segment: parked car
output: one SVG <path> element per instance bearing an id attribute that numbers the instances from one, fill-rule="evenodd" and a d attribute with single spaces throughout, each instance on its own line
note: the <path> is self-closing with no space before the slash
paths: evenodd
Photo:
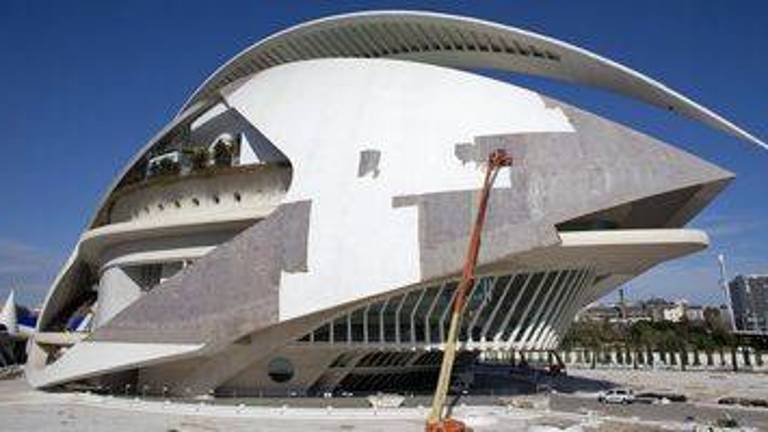
<path id="1" fill-rule="evenodd" d="M 635 402 L 635 395 L 631 389 L 613 389 L 605 392 L 601 392 L 598 396 L 598 401 L 602 403 L 611 404 L 630 404 Z"/>

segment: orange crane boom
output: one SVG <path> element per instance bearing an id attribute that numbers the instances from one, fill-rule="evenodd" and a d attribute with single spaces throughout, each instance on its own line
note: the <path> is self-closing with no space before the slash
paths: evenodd
<path id="1" fill-rule="evenodd" d="M 497 149 L 489 155 L 488 163 L 478 206 L 477 214 L 472 229 L 461 280 L 453 300 L 451 319 L 439 376 L 431 410 L 426 427 L 426 432 L 446 432 L 465 431 L 466 427 L 462 422 L 450 418 L 445 413 L 444 407 L 456 354 L 458 329 L 464 305 L 468 294 L 474 283 L 474 278 L 480 247 L 482 230 L 486 216 L 490 191 L 500 168 L 512 165 L 512 158 L 502 149 Z"/>

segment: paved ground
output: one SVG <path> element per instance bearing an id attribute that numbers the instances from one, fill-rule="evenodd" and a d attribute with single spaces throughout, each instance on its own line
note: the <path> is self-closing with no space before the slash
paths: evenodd
<path id="1" fill-rule="evenodd" d="M 30 390 L 22 380 L 0 381 L 0 431 L 138 431 L 311 431 L 422 431 L 426 409 L 410 408 L 375 411 L 371 409 L 341 408 L 336 409 L 283 407 L 222 405 L 195 403 L 167 403 L 163 401 L 149 401 L 130 398 L 118 398 L 84 394 L 53 394 Z M 550 419 L 542 418 L 542 413 L 534 411 L 511 411 L 496 407 L 471 407 L 458 409 L 457 414 L 478 431 L 529 431 L 531 425 L 549 423 Z M 583 416 L 560 415 L 557 423 L 566 426 L 580 423 Z"/>
<path id="2" fill-rule="evenodd" d="M 0 431 L 108 431 L 112 432 L 133 431 L 290 431 L 422 431 L 427 408 L 406 408 L 375 411 L 371 409 L 349 408 L 298 408 L 294 407 L 219 405 L 194 403 L 172 403 L 84 394 L 61 394 L 38 392 L 29 388 L 23 380 L 0 381 Z M 478 432 L 493 431 L 546 431 L 566 429 L 572 431 L 647 431 L 660 430 L 660 424 L 649 423 L 633 425 L 629 422 L 597 418 L 579 414 L 549 412 L 541 409 L 512 409 L 500 406 L 458 406 L 455 414 Z"/>
<path id="3" fill-rule="evenodd" d="M 762 373 L 704 372 L 697 372 L 634 370 L 607 370 L 569 369 L 569 377 L 595 382 L 608 382 L 644 391 L 673 392 L 685 394 L 690 401 L 716 403 L 719 398 L 733 396 L 752 398 L 768 398 L 768 374 Z"/>
<path id="4" fill-rule="evenodd" d="M 739 421 L 742 425 L 768 431 L 768 409 L 716 405 L 719 399 L 725 397 L 757 398 L 764 399 L 768 398 L 768 374 L 749 373 L 658 371 L 612 370 L 578 370 L 570 369 L 568 380 L 578 383 L 584 382 L 594 384 L 585 391 L 580 391 L 579 386 L 567 385 L 573 393 L 560 393 L 550 398 L 550 406 L 553 410 L 567 412 L 581 412 L 592 411 L 608 416 L 663 420 L 674 422 L 683 422 L 688 417 L 692 417 L 701 422 L 711 422 L 728 415 Z M 674 393 L 685 395 L 690 403 L 673 403 L 666 405 L 656 405 L 636 404 L 629 406 L 608 406 L 598 403 L 596 399 L 595 389 L 606 385 L 628 387 L 640 392 Z"/>
<path id="5" fill-rule="evenodd" d="M 375 411 L 369 408 L 360 408 L 362 399 L 262 401 L 258 404 L 246 400 L 225 404 L 167 402 L 162 400 L 144 400 L 84 394 L 39 392 L 30 389 L 22 379 L 0 381 L 0 431 L 164 431 L 392 431 L 422 431 L 428 398 L 412 398 L 405 408 Z M 710 421 L 720 417 L 726 410 L 710 403 L 716 397 L 736 394 L 766 397 L 768 393 L 768 375 L 664 372 L 571 371 L 572 376 L 566 383 L 574 393 L 553 395 L 547 409 L 545 397 L 531 397 L 537 407 L 527 409 L 511 408 L 504 406 L 512 399 L 487 396 L 474 396 L 464 399 L 457 405 L 455 416 L 462 419 L 478 432 L 497 431 L 640 431 L 685 430 L 684 420 L 688 416 Z M 592 391 L 607 385 L 634 386 L 639 390 L 674 391 L 688 393 L 697 402 L 693 404 L 606 406 L 597 404 Z M 756 430 L 768 430 L 768 410 L 729 408 L 728 412 Z M 324 406 L 331 402 L 336 406 L 330 410 Z"/>
<path id="6" fill-rule="evenodd" d="M 652 419 L 677 423 L 685 422 L 687 417 L 691 417 L 701 423 L 711 423 L 723 417 L 727 414 L 744 426 L 749 426 L 761 431 L 768 431 L 768 410 L 762 409 L 747 409 L 739 407 L 725 407 L 714 405 L 683 403 L 672 403 L 665 405 L 634 404 L 630 405 L 605 405 L 597 402 L 596 398 L 584 396 L 576 396 L 559 394 L 551 396 L 550 407 L 554 411 L 578 413 L 592 411 L 602 416 L 645 419 Z"/>

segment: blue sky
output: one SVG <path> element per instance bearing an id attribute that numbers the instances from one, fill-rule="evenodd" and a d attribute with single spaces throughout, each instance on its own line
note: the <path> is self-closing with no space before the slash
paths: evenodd
<path id="1" fill-rule="evenodd" d="M 575 44 L 639 70 L 715 110 L 763 139 L 768 139 L 768 50 L 768 1 L 616 1 L 384 2 L 130 1 L 0 1 L 0 81 L 4 85 L 0 107 L 0 142 L 3 164 L 0 175 L 0 297 L 13 285 L 22 302 L 35 303 L 42 299 L 60 264 L 64 261 L 111 179 L 141 145 L 169 120 L 192 91 L 221 63 L 262 37 L 290 25 L 321 16 L 366 9 L 424 9 L 475 16 L 543 33 Z M 520 83 L 651 134 L 737 173 L 737 179 L 690 225 L 710 231 L 713 246 L 707 251 L 659 267 L 629 284 L 630 299 L 661 295 L 708 303 L 721 302 L 714 256 L 721 251 L 728 254 L 731 272 L 768 272 L 768 207 L 765 190 L 768 171 L 768 153 L 687 120 L 602 92 L 534 78 L 494 73 L 493 77 Z"/>

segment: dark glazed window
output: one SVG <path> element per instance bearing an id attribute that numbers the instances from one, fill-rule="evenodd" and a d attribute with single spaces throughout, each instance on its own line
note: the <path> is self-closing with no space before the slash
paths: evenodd
<path id="1" fill-rule="evenodd" d="M 365 341 L 364 337 L 365 333 L 364 326 L 364 320 L 365 308 L 361 308 L 356 310 L 352 313 L 351 318 L 352 341 L 357 342 L 363 342 Z"/>
<path id="2" fill-rule="evenodd" d="M 378 177 L 379 173 L 379 165 L 381 158 L 381 152 L 378 150 L 372 150 L 368 149 L 360 152 L 358 170 L 358 177 L 363 177 L 369 174 L 374 178 Z"/>
<path id="3" fill-rule="evenodd" d="M 314 342 L 330 342 L 330 324 L 325 324 L 314 331 Z"/>
<path id="4" fill-rule="evenodd" d="M 412 342 L 411 325 L 411 316 L 419 300 L 423 294 L 423 290 L 417 290 L 408 293 L 401 307 L 399 318 L 399 342 L 408 343 Z"/>
<path id="5" fill-rule="evenodd" d="M 348 339 L 347 316 L 345 315 L 336 319 L 333 324 L 333 342 L 347 342 Z"/>
<path id="6" fill-rule="evenodd" d="M 368 310 L 367 318 L 368 324 L 368 342 L 383 342 L 379 339 L 381 339 L 380 313 L 383 307 L 383 303 L 377 303 L 370 306 Z"/>
<path id="7" fill-rule="evenodd" d="M 291 380 L 294 375 L 294 367 L 290 361 L 281 357 L 276 357 L 268 363 L 268 374 L 272 380 L 278 383 L 283 383 Z"/>
<path id="8" fill-rule="evenodd" d="M 402 299 L 402 296 L 398 296 L 390 299 L 382 312 L 383 323 L 384 327 L 384 342 L 396 342 L 396 311 Z"/>
<path id="9" fill-rule="evenodd" d="M 414 334 L 416 342 L 424 342 L 425 340 L 427 315 L 436 297 L 440 291 L 441 286 L 432 286 L 434 287 L 429 287 L 425 293 L 424 297 L 418 307 L 414 319 Z"/>

